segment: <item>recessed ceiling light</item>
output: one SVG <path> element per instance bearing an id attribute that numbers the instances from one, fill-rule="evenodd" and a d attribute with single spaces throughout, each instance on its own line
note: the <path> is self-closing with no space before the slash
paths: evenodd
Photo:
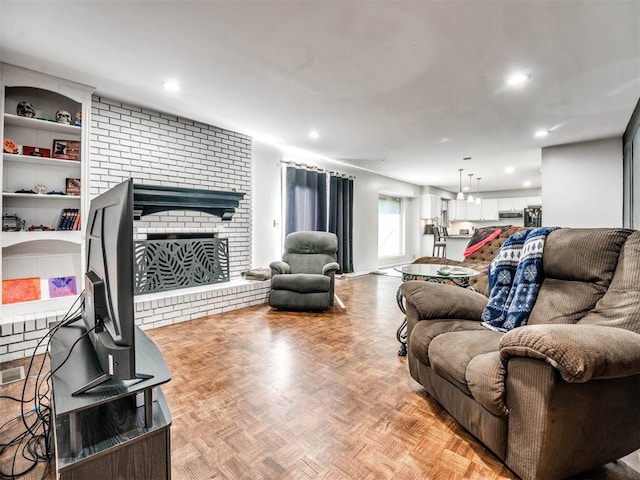
<path id="1" fill-rule="evenodd" d="M 506 85 L 513 88 L 523 86 L 530 79 L 530 75 L 526 73 L 522 72 L 515 72 L 508 76 L 506 81 Z"/>
<path id="2" fill-rule="evenodd" d="M 515 170 L 514 167 L 507 167 L 506 166 L 505 171 L 508 174 L 510 174 L 514 173 Z"/>
<path id="3" fill-rule="evenodd" d="M 319 132 L 314 130 L 309 133 L 309 137 L 313 139 L 318 139 L 320 137 L 320 133 Z"/>
<path id="4" fill-rule="evenodd" d="M 532 181 L 527 181 L 529 180 L 523 182 L 523 184 L 524 187 L 530 187 L 532 183 L 530 182 Z"/>
<path id="5" fill-rule="evenodd" d="M 162 82 L 162 86 L 165 90 L 173 92 L 179 91 L 181 88 L 180 84 L 177 81 L 173 80 L 167 80 Z"/>
<path id="6" fill-rule="evenodd" d="M 449 138 L 447 137 L 442 137 L 439 141 L 439 143 L 445 143 L 449 142 Z"/>
<path id="7" fill-rule="evenodd" d="M 541 130 L 537 130 L 534 135 L 537 138 L 541 138 L 547 136 L 550 132 L 547 130 L 539 129 Z"/>

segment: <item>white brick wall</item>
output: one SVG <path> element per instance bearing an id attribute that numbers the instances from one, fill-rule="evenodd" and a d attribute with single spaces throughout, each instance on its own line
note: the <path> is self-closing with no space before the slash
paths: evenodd
<path id="1" fill-rule="evenodd" d="M 90 198 L 129 178 L 143 184 L 242 192 L 245 195 L 230 222 L 223 222 L 217 217 L 197 212 L 175 211 L 146 216 L 135 223 L 137 240 L 145 236 L 139 232 L 218 232 L 220 238 L 229 238 L 230 278 L 240 278 L 240 273 L 249 269 L 251 262 L 251 138 L 242 134 L 111 100 L 95 96 L 92 100 L 90 188 Z"/>
<path id="2" fill-rule="evenodd" d="M 136 298 L 135 313 L 137 322 L 143 330 L 154 328 L 204 317 L 237 309 L 266 303 L 270 287 L 270 281 L 233 281 L 227 284 L 221 284 L 208 289 L 197 287 L 193 289 L 186 289 L 184 294 L 179 290 L 172 291 L 173 296 L 167 297 L 160 294 L 144 295 Z"/>
<path id="3" fill-rule="evenodd" d="M 267 302 L 269 282 L 248 282 L 240 279 L 240 273 L 251 267 L 251 138 L 239 133 L 112 100 L 94 96 L 92 100 L 92 117 L 90 135 L 90 178 L 84 182 L 90 186 L 90 198 L 94 197 L 130 177 L 140 184 L 171 186 L 241 192 L 245 195 L 230 222 L 223 222 L 217 217 L 196 212 L 167 212 L 147 216 L 134 224 L 136 239 L 143 239 L 147 233 L 174 232 L 217 232 L 220 238 L 229 238 L 230 270 L 231 283 L 209 287 L 195 293 L 183 293 L 179 290 L 169 292 L 162 298 L 150 296 L 136 297 L 136 322 L 144 330 Z M 0 340 L 0 363 L 32 355 L 39 338 L 43 337 L 52 323 L 61 320 L 65 312 L 51 312 L 47 315 L 23 316 L 3 319 Z M 44 342 L 39 352 L 44 351 Z"/>

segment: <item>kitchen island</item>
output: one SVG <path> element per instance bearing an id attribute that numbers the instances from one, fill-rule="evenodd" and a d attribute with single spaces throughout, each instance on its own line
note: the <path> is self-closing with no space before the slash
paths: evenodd
<path id="1" fill-rule="evenodd" d="M 460 261 L 464 260 L 464 252 L 468 244 L 472 237 L 472 234 L 466 234 L 464 235 L 449 235 L 444 237 L 446 244 L 446 258 Z"/>

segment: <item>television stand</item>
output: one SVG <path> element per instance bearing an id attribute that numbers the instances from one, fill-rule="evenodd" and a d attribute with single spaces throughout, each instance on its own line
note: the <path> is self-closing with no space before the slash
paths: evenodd
<path id="1" fill-rule="evenodd" d="M 57 478 L 64 480 L 95 478 L 114 480 L 122 478 L 151 480 L 170 479 L 170 435 L 171 415 L 160 385 L 170 380 L 170 373 L 163 357 L 155 344 L 137 326 L 135 333 L 137 367 L 152 377 L 127 381 L 107 381 L 82 394 L 74 395 L 75 391 L 103 374 L 82 320 L 58 329 L 52 338 L 50 347 L 53 391 L 53 425 Z M 75 342 L 68 359 L 64 361 Z"/>
<path id="2" fill-rule="evenodd" d="M 72 396 L 80 395 L 112 379 L 111 375 L 104 373 L 97 377 L 73 392 L 72 391 Z M 136 380 L 144 380 L 153 378 L 153 375 L 141 374 L 136 374 Z"/>

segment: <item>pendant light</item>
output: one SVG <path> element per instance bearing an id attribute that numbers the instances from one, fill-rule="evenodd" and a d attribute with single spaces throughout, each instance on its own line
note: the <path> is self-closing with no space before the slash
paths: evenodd
<path id="1" fill-rule="evenodd" d="M 481 178 L 482 177 L 477 177 L 477 193 L 475 201 L 476 204 L 481 204 L 481 200 L 479 192 L 479 186 Z"/>
<path id="2" fill-rule="evenodd" d="M 460 168 L 459 171 L 459 191 L 457 195 L 457 200 L 464 200 L 464 195 L 462 191 L 461 180 L 462 176 L 461 178 L 462 171 L 465 169 Z"/>
<path id="3" fill-rule="evenodd" d="M 471 184 L 471 178 L 472 180 L 473 173 L 469 174 L 468 173 L 469 179 L 469 193 L 467 198 L 467 202 L 469 203 L 473 203 L 474 202 L 474 198 L 472 193 L 471 192 L 472 187 Z"/>

